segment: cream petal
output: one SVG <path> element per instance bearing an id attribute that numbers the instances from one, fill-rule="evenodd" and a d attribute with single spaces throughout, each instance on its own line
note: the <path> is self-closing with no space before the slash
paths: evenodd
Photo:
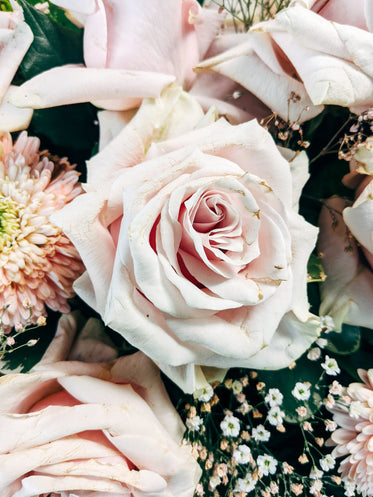
<path id="1" fill-rule="evenodd" d="M 17 87 L 10 86 L 5 94 L 2 102 L 0 105 L 0 133 L 17 131 L 25 129 L 29 126 L 33 113 L 32 109 L 19 108 L 14 106 L 7 101 L 16 90 L 17 92 Z"/>
<path id="2" fill-rule="evenodd" d="M 371 253 L 373 253 L 373 195 L 373 183 L 369 182 L 368 184 L 355 202 L 352 207 L 346 207 L 343 212 L 343 219 L 353 235 L 359 242 L 359 243 Z"/>
<path id="3" fill-rule="evenodd" d="M 359 254 L 354 240 L 346 237 L 346 226 L 342 218 L 341 213 L 346 206 L 345 200 L 334 198 L 328 200 L 327 204 L 331 211 L 324 207 L 321 212 L 319 221 L 320 231 L 318 245 L 319 250 L 322 254 L 322 261 L 327 278 L 321 289 L 322 300 L 320 309 L 320 313 L 324 315 L 331 315 L 339 329 L 342 322 L 353 325 L 371 327 L 373 326 L 371 315 L 371 302 L 373 287 L 373 275 L 371 269 L 363 266 L 359 260 Z M 332 227 L 333 218 L 337 220 L 338 224 L 335 230 Z"/>
<path id="4" fill-rule="evenodd" d="M 111 370 L 112 381 L 123 381 L 142 386 L 141 397 L 145 400 L 157 417 L 163 426 L 177 443 L 181 443 L 182 438 L 185 428 L 180 417 L 176 414 L 160 376 L 159 369 L 143 352 L 138 352 L 129 356 L 122 357 L 115 361 Z"/>
<path id="5" fill-rule="evenodd" d="M 77 460 L 55 464 L 50 464 L 37 468 L 37 473 L 49 476 L 65 477 L 68 476 L 85 477 L 89 478 L 92 477 L 119 482 L 125 487 L 132 487 L 138 491 L 146 493 L 150 492 L 153 493 L 161 492 L 167 487 L 167 483 L 164 478 L 158 474 L 147 470 L 130 470 L 126 468 L 124 460 L 116 464 L 111 461 L 106 464 L 104 459 L 95 460 L 96 454 L 87 454 L 88 458 L 82 461 Z"/>
<path id="6" fill-rule="evenodd" d="M 320 332 L 320 325 L 317 317 L 310 314 L 306 321 L 300 321 L 292 312 L 288 312 L 282 319 L 277 329 L 270 342 L 257 353 L 246 361 L 246 367 L 273 370 L 280 369 L 286 367 L 301 356 L 310 346 L 318 336 Z"/>
<path id="7" fill-rule="evenodd" d="M 0 101 L 2 101 L 17 70 L 22 60 L 33 40 L 33 34 L 30 27 L 24 21 L 19 21 L 14 29 L 1 28 L 0 31 L 1 46 L 0 53 L 0 67 L 2 67 L 0 82 Z"/>
<path id="8" fill-rule="evenodd" d="M 348 106 L 362 102 L 369 102 L 373 97 L 373 81 L 358 68 L 351 63 L 332 54 L 320 54 L 314 47 L 310 48 L 299 46 L 295 46 L 294 40 L 289 33 L 274 33 L 273 37 L 291 60 L 298 72 L 314 105 L 329 104 Z M 371 35 L 373 43 L 373 36 Z"/>
<path id="9" fill-rule="evenodd" d="M 118 454 L 115 450 L 98 443 L 78 437 L 73 436 L 58 440 L 54 440 L 46 444 L 6 454 L 0 454 L 0 491 L 23 475 L 39 468 L 39 466 L 52 465 L 73 459 L 81 459 L 102 458 L 112 456 Z M 129 470 L 121 472 L 127 474 Z"/>
<path id="10" fill-rule="evenodd" d="M 101 313 L 103 312 L 103 303 L 106 299 L 108 289 L 110 282 L 114 260 L 115 250 L 114 242 L 107 227 L 117 216 L 112 217 L 111 213 L 104 209 L 106 202 L 105 193 L 98 194 L 88 193 L 79 196 L 61 210 L 55 212 L 51 217 L 53 223 L 62 228 L 74 245 L 78 248 L 80 255 L 84 261 L 86 269 L 90 276 L 89 284 L 84 284 L 85 279 L 78 279 L 75 283 L 80 294 L 84 300 L 96 310 Z M 105 220 L 104 212 L 108 213 Z M 100 244 L 96 243 L 99 238 Z"/>
<path id="11" fill-rule="evenodd" d="M 0 407 L 0 413 L 19 413 L 26 412 L 36 402 L 44 396 L 55 392 L 58 388 L 57 383 L 53 380 L 64 373 L 49 371 L 41 372 L 26 375 L 12 374 L 8 374 L 0 377 L 0 396 L 2 400 Z"/>
<path id="12" fill-rule="evenodd" d="M 130 110 L 126 111 L 99 111 L 97 115 L 99 122 L 100 137 L 99 140 L 99 151 L 106 147 L 116 136 L 118 136 L 125 126 L 130 122 L 134 115 L 134 110 Z"/>
<path id="13" fill-rule="evenodd" d="M 336 30 L 340 38 L 348 51 L 351 61 L 366 74 L 371 78 L 373 78 L 373 71 L 371 62 L 373 49 L 373 34 L 353 26 L 334 24 Z"/>
<path id="14" fill-rule="evenodd" d="M 289 162 L 292 180 L 293 196 L 293 209 L 298 212 L 299 206 L 299 202 L 300 198 L 303 188 L 310 176 L 308 171 L 309 167 L 309 163 L 306 151 L 296 152 L 282 147 L 278 147 L 280 152 L 285 159 Z"/>
<path id="15" fill-rule="evenodd" d="M 364 12 L 367 26 L 370 32 L 373 32 L 373 5 L 371 1 L 369 0 L 364 0 Z"/>
<path id="16" fill-rule="evenodd" d="M 175 77 L 159 73 L 106 69 L 86 68 L 78 66 L 61 66 L 46 71 L 29 80 L 18 88 L 9 98 L 10 103 L 19 107 L 44 108 L 62 105 L 106 99 L 113 101 L 116 110 L 125 110 L 133 106 L 130 99 L 149 97 L 157 97 L 165 87 L 173 82 Z M 116 99 L 129 99 L 129 106 L 125 102 L 117 105 Z"/>
<path id="17" fill-rule="evenodd" d="M 253 48 L 252 43 L 256 35 L 248 36 L 248 40 L 240 45 L 222 54 L 200 63 L 197 68 L 198 71 L 213 71 L 232 79 L 248 90 L 258 98 L 267 106 L 286 120 L 302 122 L 316 116 L 323 110 L 322 106 L 314 106 L 308 96 L 303 86 L 300 82 L 284 73 L 275 72 L 267 65 L 266 61 L 272 54 L 272 48 L 270 48 L 264 59 L 256 54 Z M 298 95 L 301 99 L 287 103 L 292 93 Z"/>
<path id="18" fill-rule="evenodd" d="M 130 490 L 126 491 L 120 483 L 102 479 L 78 477 L 64 476 L 61 478 L 55 478 L 47 476 L 41 476 L 36 475 L 27 477 L 22 480 L 22 488 L 15 493 L 13 497 L 33 497 L 36 495 L 41 495 L 58 494 L 62 492 L 75 491 L 94 491 L 99 494 L 102 492 L 108 492 L 108 494 L 121 495 L 130 497 Z"/>
<path id="19" fill-rule="evenodd" d="M 142 162 L 145 158 L 145 153 L 154 141 L 170 139 L 176 135 L 186 133 L 194 129 L 200 122 L 203 116 L 203 111 L 196 101 L 183 91 L 181 87 L 175 86 L 164 90 L 158 99 L 145 100 L 131 121 L 117 136 L 108 147 L 104 147 L 100 153 L 91 158 L 87 163 L 88 183 L 101 185 L 128 167 Z"/>
<path id="20" fill-rule="evenodd" d="M 195 361 L 197 357 L 191 346 L 187 344 L 182 344 L 178 339 L 171 335 L 162 315 L 148 300 L 141 296 L 134 287 L 125 267 L 119 264 L 117 269 L 113 269 L 122 275 L 112 283 L 108 296 L 104 319 L 108 326 L 125 336 L 127 340 L 156 361 L 179 365 Z M 125 323 L 122 316 L 126 316 Z"/>
<path id="21" fill-rule="evenodd" d="M 79 311 L 76 311 L 70 314 L 63 314 L 58 322 L 56 334 L 55 334 L 54 338 L 45 352 L 41 360 L 37 363 L 36 367 L 47 364 L 51 364 L 67 359 L 76 335 L 83 323 L 83 318 Z"/>
<path id="22" fill-rule="evenodd" d="M 302 321 L 307 321 L 308 311 L 309 308 L 307 294 L 307 262 L 316 244 L 317 238 L 319 231 L 318 229 L 305 221 L 304 218 L 295 213 L 291 213 L 288 220 L 290 231 L 292 235 L 292 269 L 294 277 L 293 288 L 293 303 L 292 310 L 296 317 Z"/>

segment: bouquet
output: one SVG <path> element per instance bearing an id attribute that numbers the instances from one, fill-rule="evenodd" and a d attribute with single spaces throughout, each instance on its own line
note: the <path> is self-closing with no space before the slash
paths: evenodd
<path id="1" fill-rule="evenodd" d="M 373 61 L 373 3 L 367 0 L 239 0 L 80 0 L 0 0 L 0 497 L 214 497 L 373 496 Z"/>

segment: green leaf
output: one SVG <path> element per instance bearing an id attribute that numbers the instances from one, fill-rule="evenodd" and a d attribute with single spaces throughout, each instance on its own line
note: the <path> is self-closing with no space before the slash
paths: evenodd
<path id="1" fill-rule="evenodd" d="M 328 342 L 327 346 L 328 350 L 334 353 L 341 355 L 347 355 L 355 352 L 359 349 L 361 340 L 361 332 L 360 327 L 343 324 L 341 332 L 329 332 L 327 336 Z"/>
<path id="2" fill-rule="evenodd" d="M 67 156 L 71 163 L 78 163 L 80 172 L 85 172 L 85 166 L 84 162 L 91 157 L 92 150 L 98 140 L 97 110 L 93 105 L 86 103 L 38 110 L 34 111 L 33 117 L 29 129 L 29 133 L 42 138 L 42 145 L 53 153 L 62 157 Z"/>
<path id="3" fill-rule="evenodd" d="M 34 40 L 30 47 L 21 64 L 20 69 L 25 79 L 29 79 L 42 72 L 57 66 L 73 63 L 83 63 L 83 30 L 78 31 L 69 29 L 55 22 L 49 17 L 36 9 L 24 0 L 18 0 L 23 9 L 25 20 L 30 27 L 34 35 Z"/>
<path id="4" fill-rule="evenodd" d="M 0 11 L 11 12 L 13 11 L 13 9 L 9 1 L 10 0 L 0 0 Z"/>
<path id="5" fill-rule="evenodd" d="M 326 278 L 321 261 L 321 259 L 315 254 L 311 254 L 310 258 L 309 259 L 307 268 L 308 274 L 308 281 L 309 283 L 314 282 L 321 282 L 325 281 Z"/>

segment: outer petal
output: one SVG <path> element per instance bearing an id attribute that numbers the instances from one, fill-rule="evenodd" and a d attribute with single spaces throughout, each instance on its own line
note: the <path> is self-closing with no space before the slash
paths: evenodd
<path id="1" fill-rule="evenodd" d="M 274 72 L 262 55 L 258 56 L 253 47 L 252 43 L 255 37 L 255 33 L 248 33 L 246 41 L 222 54 L 200 63 L 197 67 L 197 71 L 204 72 L 213 71 L 230 78 L 244 87 L 257 97 L 274 112 L 278 113 L 282 119 L 301 122 L 313 117 L 322 111 L 322 107 L 317 107 L 313 105 L 300 82 L 284 73 Z M 288 103 L 292 93 L 299 96 L 299 100 Z M 272 52 L 271 48 L 261 44 L 263 49 Z M 237 40 L 241 42 L 242 38 L 240 36 Z"/>
<path id="2" fill-rule="evenodd" d="M 373 292 L 373 275 L 371 269 L 363 266 L 359 259 L 358 249 L 353 239 L 347 237 L 346 226 L 340 214 L 346 205 L 342 199 L 333 198 L 327 201 L 331 211 L 323 207 L 319 220 L 320 232 L 318 246 L 323 258 L 323 264 L 327 278 L 322 287 L 322 301 L 320 309 L 320 314 L 332 316 L 337 326 L 341 326 L 342 322 L 359 326 L 373 327 L 371 308 Z M 332 223 L 335 218 L 339 224 L 333 230 Z"/>
<path id="3" fill-rule="evenodd" d="M 16 107 L 8 102 L 14 92 L 18 90 L 15 86 L 10 86 L 4 97 L 2 102 L 0 105 L 0 133 L 5 132 L 10 132 L 17 131 L 25 129 L 29 126 L 33 113 L 32 109 L 24 108 L 20 108 Z"/>
<path id="4" fill-rule="evenodd" d="M 10 96 L 9 101 L 14 105 L 21 107 L 42 108 L 99 100 L 108 100 L 107 107 L 113 110 L 124 110 L 137 106 L 141 98 L 158 96 L 164 88 L 174 81 L 174 76 L 158 73 L 129 71 L 125 70 L 84 68 L 79 66 L 64 66 L 51 69 L 34 77 L 23 84 Z"/>
<path id="5" fill-rule="evenodd" d="M 0 67 L 2 68 L 0 78 L 0 101 L 2 100 L 24 56 L 33 40 L 33 35 L 29 26 L 24 22 L 20 20 L 21 12 L 13 12 L 12 16 L 17 25 L 14 29 L 0 25 L 0 38 L 1 42 L 0 57 Z M 8 15 L 2 12 L 1 11 L 1 16 Z"/>
<path id="6" fill-rule="evenodd" d="M 354 236 L 362 246 L 365 249 L 372 255 L 373 253 L 373 184 L 371 180 L 356 200 L 352 207 L 346 207 L 343 212 L 343 217 L 344 221 Z"/>

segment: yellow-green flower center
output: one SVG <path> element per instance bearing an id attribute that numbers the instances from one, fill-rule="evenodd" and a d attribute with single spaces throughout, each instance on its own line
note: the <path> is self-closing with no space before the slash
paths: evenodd
<path id="1" fill-rule="evenodd" d="M 0 198 L 0 251 L 5 252 L 9 250 L 12 246 L 18 235 L 21 232 L 19 215 L 19 211 L 16 203 L 9 199 Z"/>

